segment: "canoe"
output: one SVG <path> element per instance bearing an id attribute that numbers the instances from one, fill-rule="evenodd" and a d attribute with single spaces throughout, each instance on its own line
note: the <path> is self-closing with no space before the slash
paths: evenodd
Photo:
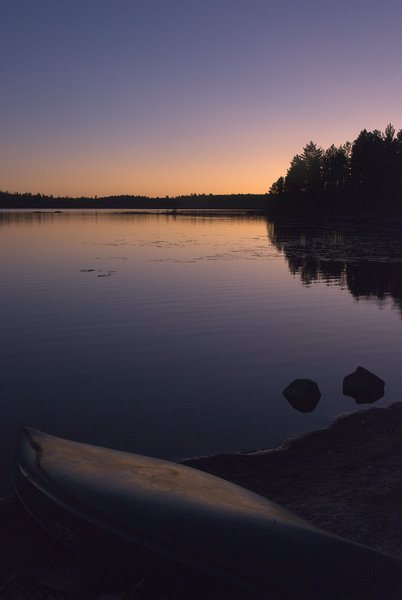
<path id="1" fill-rule="evenodd" d="M 63 439 L 29 428 L 22 428 L 17 443 L 16 459 L 15 494 L 32 518 L 51 534 L 81 554 L 121 574 L 128 574 L 134 569 L 165 569 L 173 572 L 185 569 L 228 583 L 239 591 L 239 598 L 355 599 L 400 598 L 402 587 L 402 561 L 327 533 L 301 519 L 279 506 L 260 496 L 219 478 L 176 463 Z"/>

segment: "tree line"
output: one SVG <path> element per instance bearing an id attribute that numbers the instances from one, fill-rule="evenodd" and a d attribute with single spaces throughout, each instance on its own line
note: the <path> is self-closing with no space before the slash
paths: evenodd
<path id="1" fill-rule="evenodd" d="M 267 202 L 267 194 L 229 194 L 225 195 L 201 194 L 195 194 L 176 196 L 155 197 L 127 195 L 83 197 L 55 197 L 51 195 L 9 192 L 0 190 L 0 209 L 7 208 L 60 209 L 83 209 L 87 208 L 94 209 L 101 208 L 124 209 L 147 209 L 170 210 L 176 211 L 180 209 L 240 209 L 261 210 L 265 209 Z"/>
<path id="2" fill-rule="evenodd" d="M 273 183 L 269 191 L 270 198 L 281 199 L 288 207 L 296 205 L 302 208 L 309 205 L 313 208 L 362 210 L 366 209 L 371 212 L 395 212 L 401 209 L 402 183 L 402 129 L 397 134 L 393 125 L 388 124 L 383 132 L 376 130 L 372 131 L 362 130 L 353 143 L 347 142 L 339 146 L 331 145 L 326 151 L 311 140 L 300 153 L 293 157 L 286 174 Z"/>

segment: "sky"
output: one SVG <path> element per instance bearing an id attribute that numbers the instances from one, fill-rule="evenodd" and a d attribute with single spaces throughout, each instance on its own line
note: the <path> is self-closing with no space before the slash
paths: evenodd
<path id="1" fill-rule="evenodd" d="M 285 174 L 291 158 L 311 139 L 324 148 L 354 140 L 363 128 L 383 130 L 389 121 L 398 129 L 402 128 L 402 1 L 396 0 L 165 0 L 0 0 L 0 190 L 76 196 L 132 194 L 158 196 L 198 193 L 265 193 L 279 176 Z"/>

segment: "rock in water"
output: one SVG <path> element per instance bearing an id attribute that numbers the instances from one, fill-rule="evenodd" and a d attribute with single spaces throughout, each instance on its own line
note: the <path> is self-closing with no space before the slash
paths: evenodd
<path id="1" fill-rule="evenodd" d="M 283 394 L 291 406 L 297 410 L 304 413 L 311 412 L 315 409 L 321 397 L 321 393 L 317 384 L 313 381 L 309 379 L 296 379 L 284 389 Z"/>
<path id="2" fill-rule="evenodd" d="M 372 403 L 378 400 L 384 396 L 384 390 L 385 382 L 375 374 L 359 366 L 354 372 L 346 376 L 343 381 L 343 394 L 350 397 L 354 398 L 357 404 Z"/>

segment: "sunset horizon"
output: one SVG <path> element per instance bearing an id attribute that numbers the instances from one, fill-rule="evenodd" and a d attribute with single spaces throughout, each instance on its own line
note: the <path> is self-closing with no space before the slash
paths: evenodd
<path id="1" fill-rule="evenodd" d="M 291 159 L 311 139 L 323 148 L 353 140 L 362 129 L 382 129 L 391 121 L 397 128 L 402 121 L 401 81 L 397 76 L 402 48 L 398 29 L 402 10 L 398 3 L 386 2 L 388 9 L 370 2 L 326 6 L 313 0 L 300 5 L 289 0 L 281 4 L 242 0 L 198 3 L 150 1 L 146 6 L 135 2 L 70 2 L 56 6 L 45 0 L 34 4 L 28 1 L 3 3 L 1 12 L 4 25 L 0 45 L 3 57 L 2 131 L 0 189 L 13 192 L 75 197 L 120 195 L 173 196 L 199 194 L 265 194 L 277 178 L 285 173 Z"/>

